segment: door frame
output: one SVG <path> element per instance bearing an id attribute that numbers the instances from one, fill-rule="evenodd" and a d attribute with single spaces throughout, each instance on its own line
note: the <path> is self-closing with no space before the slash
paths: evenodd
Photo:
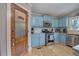
<path id="1" fill-rule="evenodd" d="M 9 3 L 7 4 L 7 56 L 11 56 L 11 3 Z M 30 27 L 30 17 L 31 15 L 30 14 L 31 14 L 31 12 L 30 9 L 28 9 L 28 8 L 30 5 L 27 5 L 27 8 L 24 6 L 20 4 L 15 3 L 18 6 L 22 8 L 28 12 L 28 42 L 31 42 L 30 36 L 31 36 L 31 31 L 29 30 L 31 27 Z M 31 45 L 31 43 L 30 44 L 28 43 L 28 51 L 31 51 L 32 48 L 31 47 L 30 45 Z M 29 35 L 30 35 L 30 36 Z"/>

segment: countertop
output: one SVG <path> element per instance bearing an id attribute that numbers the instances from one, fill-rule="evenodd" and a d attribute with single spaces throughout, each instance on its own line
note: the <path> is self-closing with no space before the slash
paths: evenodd
<path id="1" fill-rule="evenodd" d="M 79 36 L 79 34 L 66 34 L 69 35 L 74 35 Z"/>

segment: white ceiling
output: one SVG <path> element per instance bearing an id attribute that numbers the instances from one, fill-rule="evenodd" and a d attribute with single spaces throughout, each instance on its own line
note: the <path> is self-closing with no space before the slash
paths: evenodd
<path id="1" fill-rule="evenodd" d="M 32 12 L 44 14 L 47 14 L 55 16 L 60 16 L 65 15 L 79 8 L 79 3 L 32 3 Z"/>

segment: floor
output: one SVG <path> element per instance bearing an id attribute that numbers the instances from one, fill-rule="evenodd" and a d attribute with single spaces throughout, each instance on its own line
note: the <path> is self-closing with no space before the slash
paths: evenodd
<path id="1" fill-rule="evenodd" d="M 74 56 L 74 50 L 72 48 L 65 46 L 61 44 L 57 44 L 53 45 L 47 46 L 42 46 L 41 49 L 33 48 L 31 52 L 25 53 L 21 55 L 25 56 Z"/>

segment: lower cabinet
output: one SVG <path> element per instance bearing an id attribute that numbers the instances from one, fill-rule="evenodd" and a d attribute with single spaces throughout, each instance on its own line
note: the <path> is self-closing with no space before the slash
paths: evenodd
<path id="1" fill-rule="evenodd" d="M 54 33 L 54 35 L 55 43 L 59 43 L 59 34 L 58 33 Z"/>
<path id="2" fill-rule="evenodd" d="M 40 45 L 45 45 L 45 34 L 40 34 Z"/>
<path id="3" fill-rule="evenodd" d="M 66 42 L 66 34 L 60 33 L 59 36 L 59 43 L 64 44 L 65 46 Z"/>
<path id="4" fill-rule="evenodd" d="M 61 43 L 65 44 L 66 40 L 66 34 L 56 33 L 54 33 L 54 38 L 56 43 Z"/>
<path id="5" fill-rule="evenodd" d="M 39 34 L 32 34 L 31 39 L 31 45 L 32 47 L 36 47 L 40 46 L 45 45 L 45 34 L 41 33 Z M 66 43 L 66 34 L 56 33 L 54 33 L 54 35 L 55 43 L 59 43 L 64 44 Z"/>
<path id="6" fill-rule="evenodd" d="M 31 39 L 31 45 L 32 47 L 36 47 L 39 46 L 39 34 L 32 34 Z"/>
<path id="7" fill-rule="evenodd" d="M 31 46 L 33 47 L 37 47 L 43 45 L 45 45 L 45 34 L 32 34 L 31 39 Z"/>

